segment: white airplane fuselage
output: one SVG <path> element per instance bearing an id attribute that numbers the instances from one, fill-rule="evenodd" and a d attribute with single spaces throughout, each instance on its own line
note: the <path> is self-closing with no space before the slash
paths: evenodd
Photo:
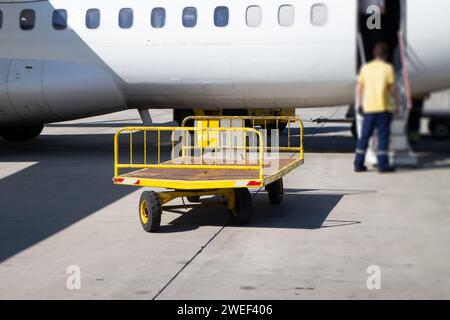
<path id="1" fill-rule="evenodd" d="M 2 19 L 0 31 L 0 127 L 37 123 L 47 123 L 107 113 L 130 108 L 294 108 L 350 104 L 354 99 L 354 88 L 357 69 L 357 0 L 271 0 L 170 0 L 96 0 L 8 1 L 0 0 Z M 450 11 L 450 2 L 443 0 L 407 0 L 406 5 L 405 24 L 413 94 L 417 95 L 450 87 L 450 23 L 446 13 Z M 295 21 L 292 26 L 281 26 L 278 17 L 280 6 L 289 4 L 295 8 Z M 188 29 L 182 25 L 182 10 L 187 6 L 196 7 L 198 17 L 196 26 Z M 35 11 L 35 27 L 31 30 L 21 30 L 18 17 L 25 8 Z M 166 11 L 166 22 L 163 28 L 153 28 L 150 23 L 150 11 L 156 7 L 163 7 Z M 261 6 L 262 20 L 258 27 L 248 27 L 246 20 L 247 8 L 254 5 Z M 214 9 L 219 6 L 228 6 L 229 20 L 227 27 L 215 27 L 214 22 Z M 118 14 L 121 8 L 133 8 L 133 26 L 124 30 L 118 26 Z M 56 31 L 52 24 L 53 11 L 57 9 L 66 9 L 68 28 Z M 326 24 L 317 26 L 312 23 L 312 7 L 316 4 L 326 5 Z M 97 7 L 101 14 L 100 26 L 96 29 L 86 28 L 86 10 Z"/>

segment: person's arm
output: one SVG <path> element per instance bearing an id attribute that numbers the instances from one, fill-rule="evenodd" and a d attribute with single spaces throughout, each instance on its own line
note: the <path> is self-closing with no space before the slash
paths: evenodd
<path id="1" fill-rule="evenodd" d="M 364 112 L 364 106 L 363 108 L 364 102 L 365 80 L 364 73 L 364 67 L 362 67 L 358 76 L 358 80 L 356 91 L 357 89 L 357 110 L 360 115 L 362 115 Z"/>
<path id="2" fill-rule="evenodd" d="M 386 11 L 386 5 L 384 0 L 382 0 L 380 6 L 382 16 L 383 15 L 385 15 Z"/>
<path id="3" fill-rule="evenodd" d="M 397 108 L 400 105 L 401 101 L 399 92 L 397 88 L 396 84 L 391 84 L 390 87 L 390 93 L 392 97 L 395 101 Z"/>
<path id="4" fill-rule="evenodd" d="M 401 101 L 399 92 L 396 84 L 394 70 L 392 66 L 390 66 L 388 77 L 389 92 L 392 98 L 394 99 L 395 103 L 395 108 L 394 112 L 396 113 L 398 112 Z"/>
<path id="5" fill-rule="evenodd" d="M 357 86 L 358 98 L 358 112 L 361 116 L 364 112 L 364 106 L 363 108 L 364 100 L 364 83 L 360 82 L 359 81 Z"/>

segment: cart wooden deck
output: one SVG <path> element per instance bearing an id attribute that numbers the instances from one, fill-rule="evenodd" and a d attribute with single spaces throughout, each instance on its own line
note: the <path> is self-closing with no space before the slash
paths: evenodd
<path id="1" fill-rule="evenodd" d="M 236 168 L 246 164 L 235 164 L 236 169 L 215 169 L 213 165 L 212 167 L 207 169 L 183 168 L 151 168 L 134 171 L 126 174 L 120 175 L 119 178 L 149 179 L 153 180 L 178 181 L 184 181 L 189 182 L 199 180 L 213 181 L 236 180 L 259 180 L 259 171 L 255 170 L 239 170 Z M 286 158 L 276 159 L 264 162 L 263 171 L 264 185 L 266 185 L 273 181 L 280 173 L 286 174 L 294 169 L 304 162 L 293 156 Z M 170 161 L 163 164 L 169 165 L 176 163 L 180 163 L 180 161 Z M 189 163 L 193 161 L 185 161 Z"/>

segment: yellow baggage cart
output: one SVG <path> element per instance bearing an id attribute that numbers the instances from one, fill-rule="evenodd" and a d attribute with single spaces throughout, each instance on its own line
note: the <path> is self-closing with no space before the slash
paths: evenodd
<path id="1" fill-rule="evenodd" d="M 242 117 L 222 116 L 193 116 L 185 119 L 181 127 L 122 127 L 114 136 L 114 175 L 113 182 L 118 185 L 124 185 L 157 189 L 164 189 L 164 191 L 146 191 L 142 193 L 139 203 L 139 219 L 146 232 L 155 232 L 160 228 L 162 211 L 183 208 L 194 208 L 204 206 L 225 205 L 233 222 L 241 226 L 249 223 L 252 215 L 252 199 L 249 189 L 261 190 L 265 188 L 272 204 L 276 205 L 281 203 L 283 196 L 283 177 L 304 162 L 303 138 L 303 125 L 299 117 L 293 116 Z M 267 127 L 288 122 L 286 130 L 281 134 L 275 129 L 268 133 Z M 185 198 L 189 201 L 181 205 L 168 205 L 177 198 Z M 203 201 L 206 196 L 216 196 L 217 201 Z"/>

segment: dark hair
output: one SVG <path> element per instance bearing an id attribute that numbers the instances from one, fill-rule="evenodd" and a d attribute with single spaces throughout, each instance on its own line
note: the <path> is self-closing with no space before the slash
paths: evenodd
<path id="1" fill-rule="evenodd" d="M 373 54 L 375 58 L 377 58 L 385 60 L 388 58 L 390 50 L 389 44 L 382 42 L 376 44 L 373 50 Z"/>

